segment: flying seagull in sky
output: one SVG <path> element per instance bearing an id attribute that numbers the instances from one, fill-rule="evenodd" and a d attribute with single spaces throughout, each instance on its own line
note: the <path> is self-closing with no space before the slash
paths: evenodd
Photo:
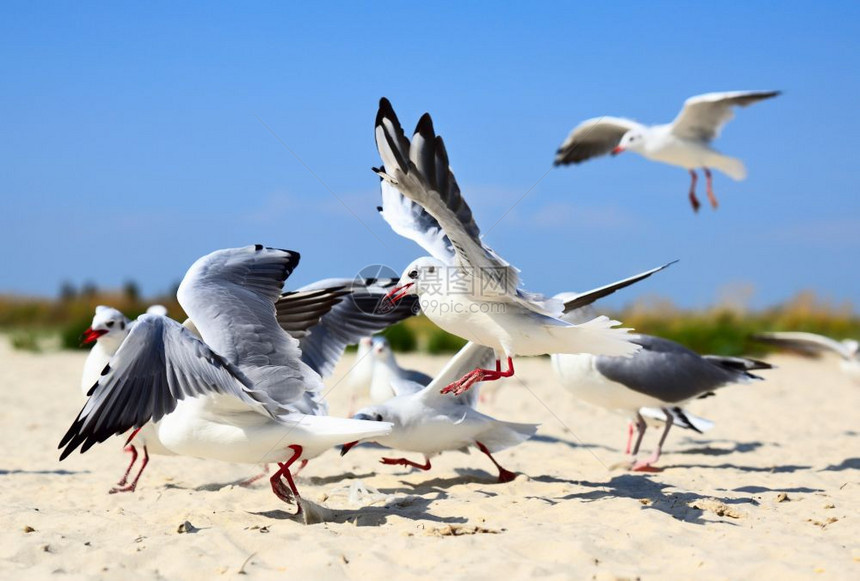
<path id="1" fill-rule="evenodd" d="M 694 211 L 698 211 L 700 204 L 696 196 L 697 169 L 701 168 L 706 177 L 707 195 L 712 207 L 716 210 L 718 203 L 713 191 L 711 168 L 716 169 L 737 180 L 746 178 L 746 170 L 741 160 L 724 155 L 711 146 L 711 142 L 718 137 L 723 127 L 733 116 L 733 108 L 737 106 L 745 107 L 754 103 L 780 95 L 780 91 L 734 91 L 709 93 L 688 98 L 679 114 L 671 123 L 647 126 L 626 118 L 605 116 L 586 120 L 573 129 L 557 151 L 555 165 L 577 164 L 592 158 L 608 154 L 616 155 L 624 151 L 632 151 L 652 160 L 682 167 L 688 170 L 691 176 L 689 199 Z"/>

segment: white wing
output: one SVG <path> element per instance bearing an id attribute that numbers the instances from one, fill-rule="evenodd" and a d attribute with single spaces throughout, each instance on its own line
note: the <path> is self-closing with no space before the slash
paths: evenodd
<path id="1" fill-rule="evenodd" d="M 747 106 L 756 102 L 778 96 L 781 91 L 736 91 L 733 92 L 709 93 L 688 98 L 685 102 L 682 110 L 671 124 L 671 133 L 681 138 L 702 141 L 710 141 L 718 137 L 724 124 L 733 118 L 732 106 Z"/>
<path id="2" fill-rule="evenodd" d="M 589 119 L 581 123 L 573 129 L 557 151 L 554 165 L 578 164 L 589 159 L 610 153 L 620 142 L 623 135 L 633 128 L 645 129 L 644 125 L 628 119 L 606 116 Z"/>
<path id="3" fill-rule="evenodd" d="M 518 284 L 518 272 L 481 241 L 479 229 L 472 216 L 471 210 L 461 195 L 454 175 L 449 166 L 447 153 L 442 138 L 435 134 L 431 117 L 425 113 L 419 121 L 411 142 L 407 140 L 398 119 L 387 99 L 382 98 L 377 116 L 375 134 L 379 153 L 384 165 L 375 171 L 401 194 L 419 205 L 436 221 L 452 246 L 454 259 L 458 265 L 475 273 L 488 274 L 503 284 L 505 293 L 514 295 Z M 450 251 L 447 258 L 437 257 L 450 263 Z"/>
<path id="4" fill-rule="evenodd" d="M 64 458 L 80 445 L 82 452 L 116 434 L 121 434 L 131 428 L 139 428 L 149 421 L 157 421 L 175 409 L 179 400 L 209 393 L 218 393 L 232 395 L 260 413 L 276 417 L 284 411 L 264 393 L 254 390 L 251 382 L 239 369 L 216 353 L 177 322 L 162 316 L 145 314 L 138 318 L 120 347 L 102 371 L 99 380 L 88 393 L 90 397 L 60 443 L 60 448 L 65 447 L 60 459 Z"/>
<path id="5" fill-rule="evenodd" d="M 836 353 L 844 359 L 851 359 L 857 355 L 857 345 L 854 341 L 841 342 L 822 335 L 806 332 L 767 332 L 753 335 L 753 339 L 759 342 L 766 343 L 810 353 L 829 351 Z"/>
<path id="6" fill-rule="evenodd" d="M 469 342 L 455 354 L 435 377 L 421 392 L 420 397 L 430 400 L 440 399 L 451 400 L 451 396 L 440 393 L 443 388 L 462 377 L 471 370 L 478 368 L 489 368 L 495 361 L 494 349 L 470 342 Z M 456 398 L 473 407 L 475 406 L 478 394 L 477 385 Z"/>
<path id="7" fill-rule="evenodd" d="M 278 403 L 303 413 L 311 414 L 324 413 L 325 407 L 321 393 L 323 385 L 320 377 L 301 361 L 299 343 L 281 328 L 276 317 L 275 301 L 279 298 L 284 282 L 299 262 L 299 253 L 256 245 L 241 248 L 216 251 L 196 261 L 191 267 L 180 285 L 177 295 L 180 304 L 195 324 L 206 344 L 226 360 L 238 366 L 257 389 L 266 393 Z"/>

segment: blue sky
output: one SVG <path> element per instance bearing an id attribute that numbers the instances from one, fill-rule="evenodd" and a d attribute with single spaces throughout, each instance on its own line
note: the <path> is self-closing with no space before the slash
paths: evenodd
<path id="1" fill-rule="evenodd" d="M 585 289 L 679 258 L 679 265 L 610 302 L 618 306 L 642 295 L 664 295 L 685 306 L 711 305 L 733 289 L 754 288 L 753 305 L 771 305 L 807 288 L 836 302 L 860 303 L 860 187 L 856 176 L 860 55 L 860 6 L 856 3 L 635 3 L 614 5 L 545 3 L 508 7 L 493 3 L 375 3 L 371 9 L 354 3 L 140 3 L 4 2 L 0 8 L 0 253 L 0 292 L 55 295 L 62 281 L 117 287 L 132 278 L 149 294 L 167 290 L 197 257 L 215 249 L 258 242 L 301 251 L 304 260 L 290 282 L 294 285 L 330 276 L 351 276 L 367 264 L 386 263 L 399 272 L 421 249 L 394 234 L 374 211 L 378 200 L 373 123 L 379 96 L 388 96 L 408 130 L 428 110 L 445 140 L 462 189 L 488 241 L 502 256 L 521 268 L 527 289 L 548 293 Z M 630 155 L 551 170 L 554 150 L 576 122 L 604 114 L 628 116 L 644 122 L 670 122 L 686 97 L 706 91 L 781 88 L 783 97 L 739 111 L 716 146 L 746 162 L 750 177 L 741 183 L 718 174 L 714 182 L 721 209 L 693 215 L 686 198 L 687 172 Z"/>

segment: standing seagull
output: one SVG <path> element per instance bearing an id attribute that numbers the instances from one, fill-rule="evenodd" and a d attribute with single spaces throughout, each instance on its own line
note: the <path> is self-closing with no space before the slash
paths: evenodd
<path id="1" fill-rule="evenodd" d="M 577 397 L 588 403 L 627 415 L 636 426 L 639 434 L 631 452 L 629 440 L 632 436 L 632 423 L 629 431 L 628 451 L 633 457 L 631 468 L 635 470 L 649 470 L 659 458 L 668 432 L 677 419 L 684 427 L 701 432 L 702 428 L 695 419 L 688 417 L 682 406 L 690 400 L 712 395 L 715 389 L 734 383 L 744 383 L 762 378 L 749 371 L 772 368 L 770 364 L 750 359 L 707 355 L 702 356 L 672 341 L 648 335 L 636 335 L 631 339 L 644 348 L 630 358 L 586 355 L 552 355 L 552 364 L 562 384 Z M 657 447 L 648 459 L 640 461 L 636 459 L 647 425 L 640 408 L 659 408 L 665 415 L 665 426 Z M 653 410 L 647 415 L 654 417 Z"/>
<path id="2" fill-rule="evenodd" d="M 428 375 L 416 370 L 405 369 L 399 366 L 389 343 L 384 337 L 375 337 L 370 354 L 373 360 L 374 364 L 370 386 L 370 395 L 372 402 L 381 403 L 395 396 L 419 390 L 429 385 L 433 378 Z"/>
<path id="3" fill-rule="evenodd" d="M 826 336 L 807 332 L 766 332 L 753 335 L 752 339 L 759 342 L 773 345 L 815 357 L 826 352 L 836 353 L 841 359 L 841 370 L 856 381 L 860 381 L 860 342 L 853 339 L 836 340 Z"/>
<path id="4" fill-rule="evenodd" d="M 694 211 L 698 211 L 700 204 L 695 193 L 697 178 L 696 169 L 701 167 L 706 177 L 708 198 L 713 208 L 717 209 L 718 203 L 713 191 L 711 168 L 717 169 L 737 180 L 746 178 L 746 169 L 740 160 L 726 156 L 711 147 L 711 142 L 718 137 L 722 128 L 733 116 L 732 106 L 745 106 L 780 95 L 781 91 L 736 91 L 704 94 L 688 98 L 678 116 L 669 124 L 646 126 L 628 119 L 607 116 L 586 120 L 574 128 L 557 151 L 554 165 L 577 164 L 592 158 L 609 153 L 613 155 L 629 150 L 640 154 L 649 159 L 688 169 L 691 176 L 689 199 Z"/>
<path id="5" fill-rule="evenodd" d="M 301 361 L 298 342 L 279 326 L 275 306 L 284 282 L 299 262 L 299 253 L 257 246 L 216 251 L 193 263 L 176 293 L 181 306 L 191 318 L 202 340 L 178 323 L 163 316 L 147 314 L 137 319 L 125 341 L 102 371 L 100 379 L 89 392 L 91 396 L 59 444 L 62 460 L 80 446 L 82 452 L 114 435 L 157 421 L 160 441 L 174 453 L 231 462 L 256 463 L 278 462 L 279 468 L 270 478 L 273 493 L 287 503 L 299 497 L 289 469 L 294 462 L 312 458 L 342 441 L 382 436 L 390 432 L 390 424 L 326 417 L 320 375 Z"/>
<path id="6" fill-rule="evenodd" d="M 417 295 L 425 315 L 444 330 L 478 344 L 493 348 L 497 356 L 495 370 L 477 368 L 445 387 L 444 392 L 461 393 L 477 382 L 494 380 L 514 375 L 512 356 L 581 352 L 620 356 L 633 354 L 639 347 L 628 341 L 627 329 L 613 329 L 620 323 L 601 316 L 578 326 L 561 320 L 562 303 L 519 289 L 519 272 L 482 242 L 479 229 L 450 169 L 443 140 L 435 134 L 430 115 L 425 113 L 419 121 L 411 142 L 406 137 L 389 101 L 382 98 L 376 119 L 375 136 L 383 166 L 374 170 L 382 179 L 382 216 L 396 232 L 417 242 L 433 256 L 418 258 L 406 268 L 398 286 L 389 294 L 388 308 L 407 295 Z M 501 370 L 501 358 L 507 358 L 507 370 Z"/>
<path id="7" fill-rule="evenodd" d="M 424 460 L 423 464 L 404 458 L 381 458 L 382 464 L 409 466 L 422 470 L 431 469 L 430 458 L 444 451 L 463 450 L 473 446 L 488 456 L 499 471 L 498 482 L 508 482 L 514 479 L 516 474 L 504 468 L 493 458 L 492 454 L 521 443 L 533 436 L 539 425 L 500 421 L 479 412 L 474 407 L 474 389 L 458 397 L 445 397 L 440 394 L 441 388 L 477 366 L 486 365 L 494 360 L 493 349 L 468 342 L 449 362 L 434 380 L 425 387 L 413 381 L 412 393 L 396 396 L 381 404 L 364 408 L 354 415 L 354 419 L 391 422 L 393 426 L 390 434 L 372 439 L 379 444 L 399 450 L 422 453 Z M 358 441 L 353 441 L 342 446 L 341 455 L 346 454 Z"/>
<path id="8" fill-rule="evenodd" d="M 119 310 L 106 306 L 97 306 L 91 325 L 82 335 L 82 345 L 93 344 L 85 362 L 82 376 L 81 389 L 84 396 L 88 396 L 91 389 L 97 384 L 103 370 L 128 335 L 133 323 Z M 138 482 L 149 462 L 149 454 L 174 455 L 171 451 L 164 447 L 159 440 L 153 423 L 148 423 L 130 437 L 123 450 L 131 455 L 130 461 L 122 477 L 108 493 L 134 492 Z M 138 448 L 144 450 L 140 468 L 129 484 L 128 479 L 139 456 Z M 146 313 L 166 316 L 167 310 L 162 305 L 154 305 L 148 308 Z"/>

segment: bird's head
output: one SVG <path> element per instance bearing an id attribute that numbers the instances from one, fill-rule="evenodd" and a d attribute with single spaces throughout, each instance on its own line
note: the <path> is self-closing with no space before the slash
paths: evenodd
<path id="1" fill-rule="evenodd" d="M 640 152 L 644 147 L 644 141 L 645 133 L 643 129 L 635 128 L 626 132 L 622 137 L 619 143 L 612 151 L 612 155 L 616 155 L 622 152 L 629 150 L 636 152 Z"/>
<path id="2" fill-rule="evenodd" d="M 396 286 L 385 296 L 380 305 L 380 309 L 391 308 L 400 300 L 409 295 L 421 295 L 439 288 L 444 282 L 444 277 L 447 273 L 445 263 L 435 258 L 427 256 L 417 259 L 404 269 L 403 273 Z"/>
<path id="3" fill-rule="evenodd" d="M 395 419 L 388 408 L 384 405 L 376 405 L 363 408 L 353 415 L 351 419 L 378 422 L 391 422 Z M 352 448 L 359 443 L 359 440 L 343 444 L 341 448 L 341 456 L 343 456 Z"/>
<path id="4" fill-rule="evenodd" d="M 97 306 L 96 310 L 90 327 L 84 331 L 81 337 L 81 345 L 87 345 L 99 341 L 115 342 L 117 345 L 123 341 L 128 333 L 129 320 L 119 311 L 111 307 L 103 306 Z"/>

